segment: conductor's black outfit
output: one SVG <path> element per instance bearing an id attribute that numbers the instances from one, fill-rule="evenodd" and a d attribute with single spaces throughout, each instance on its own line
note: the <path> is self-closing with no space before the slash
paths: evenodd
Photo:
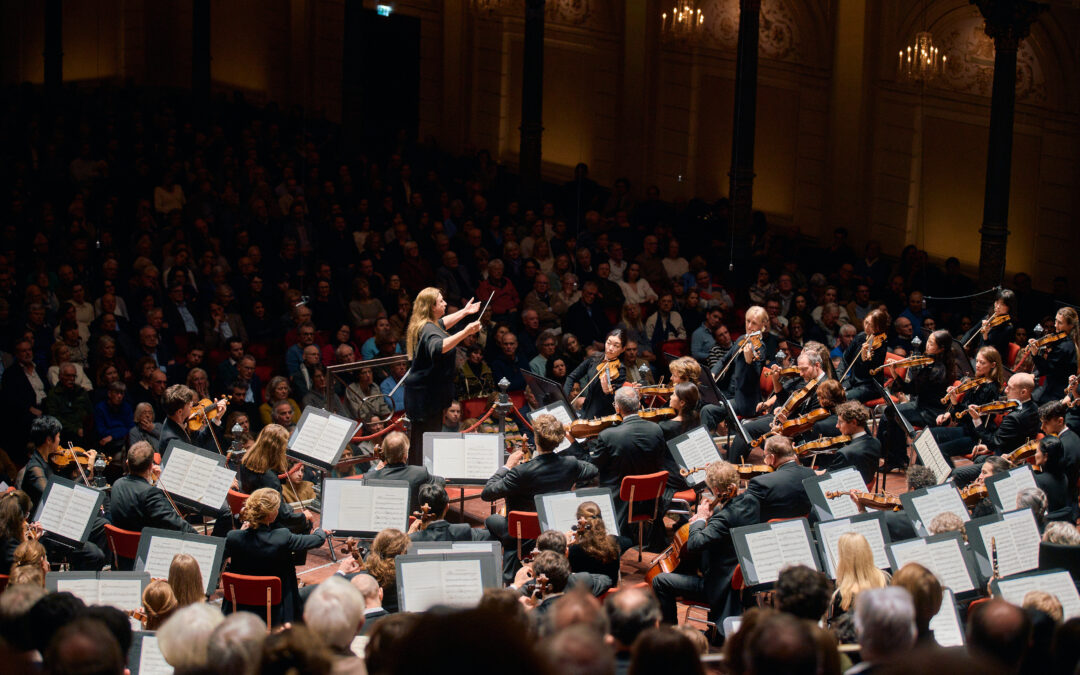
<path id="1" fill-rule="evenodd" d="M 441 319 L 437 322 L 427 322 L 421 329 L 414 350 L 412 366 L 404 381 L 404 394 L 405 410 L 411 422 L 409 464 L 418 465 L 422 464 L 423 434 L 427 431 L 440 431 L 443 411 L 452 403 L 454 395 L 454 381 L 456 374 L 454 351 L 443 354 L 443 340 L 449 337 Z"/>

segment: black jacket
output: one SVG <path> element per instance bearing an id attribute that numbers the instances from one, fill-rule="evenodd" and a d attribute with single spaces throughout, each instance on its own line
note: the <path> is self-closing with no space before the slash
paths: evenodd
<path id="1" fill-rule="evenodd" d="M 1037 404 L 1030 400 L 1021 404 L 1021 406 L 1008 412 L 1003 418 L 1000 425 L 995 429 L 990 429 L 993 425 L 988 423 L 988 417 L 982 416 L 983 423 L 974 429 L 979 438 L 995 454 L 1000 455 L 1010 452 L 1034 437 L 1039 433 L 1040 423 Z"/>
<path id="2" fill-rule="evenodd" d="M 364 475 L 368 479 L 391 480 L 403 480 L 409 483 L 410 491 L 409 514 L 418 509 L 418 490 L 422 485 L 431 481 L 433 477 L 425 467 L 402 464 L 387 465 L 381 469 L 371 470 Z"/>
<path id="3" fill-rule="evenodd" d="M 730 501 L 721 509 L 714 511 L 707 521 L 696 521 L 690 525 L 687 549 L 688 553 L 700 555 L 700 570 L 705 581 L 705 593 L 710 606 L 710 619 L 718 623 L 728 616 L 740 614 L 739 595 L 731 591 L 731 581 L 738 559 L 731 530 L 738 527 L 757 524 L 757 509 L 753 499 L 743 495 Z"/>
<path id="4" fill-rule="evenodd" d="M 493 539 L 487 529 L 480 528 L 473 528 L 466 523 L 458 523 L 452 524 L 444 520 L 438 520 L 428 524 L 425 529 L 414 532 L 409 535 L 411 541 L 421 542 L 426 541 L 485 541 Z"/>
<path id="5" fill-rule="evenodd" d="M 1077 492 L 1076 488 L 1077 482 L 1080 477 L 1080 435 L 1071 429 L 1067 428 L 1058 435 L 1063 447 L 1063 468 L 1069 484 L 1073 502 L 1077 501 Z"/>
<path id="6" fill-rule="evenodd" d="M 301 605 L 292 554 L 320 547 L 326 541 L 326 534 L 320 529 L 309 535 L 297 535 L 283 528 L 269 529 L 265 527 L 229 531 L 226 537 L 225 556 L 230 560 L 229 571 L 240 574 L 260 576 L 277 576 L 282 581 L 282 602 L 272 610 L 273 623 L 298 620 L 301 616 Z M 231 611 L 231 602 L 227 598 L 223 605 L 226 611 Z"/>
<path id="7" fill-rule="evenodd" d="M 1058 400 L 1062 398 L 1070 375 L 1077 374 L 1077 355 L 1075 346 L 1070 337 L 1051 345 L 1045 355 L 1034 356 L 1034 363 L 1040 375 L 1045 375 L 1046 379 L 1040 400 L 1040 404 L 1052 400 Z"/>
<path id="8" fill-rule="evenodd" d="M 175 439 L 201 448 L 213 452 L 219 452 L 212 429 L 216 425 L 212 423 L 208 425 L 204 424 L 197 432 L 189 432 L 171 419 L 166 418 L 162 425 L 161 438 L 159 442 L 159 451 L 163 456 L 171 441 Z"/>
<path id="9" fill-rule="evenodd" d="M 493 476 L 489 478 L 481 493 L 481 498 L 486 501 L 493 501 L 505 497 L 507 511 L 536 512 L 535 495 L 572 490 L 574 486 L 589 482 L 597 476 L 597 466 L 571 457 L 552 453 L 538 453 L 528 462 L 522 463 L 508 470 L 504 467 L 499 468 Z"/>
<path id="10" fill-rule="evenodd" d="M 866 483 L 873 483 L 881 455 L 881 445 L 879 441 L 868 433 L 864 433 L 839 449 L 825 467 L 829 471 L 835 471 L 850 466 L 856 468 Z"/>
<path id="11" fill-rule="evenodd" d="M 898 511 L 882 511 L 890 538 L 891 542 L 897 542 L 915 538 L 917 536 L 912 521 L 904 510 Z"/>
<path id="12" fill-rule="evenodd" d="M 1069 522 L 1075 522 L 1075 502 L 1070 499 L 1070 487 L 1064 472 L 1052 473 L 1044 471 L 1034 473 L 1036 486 L 1047 495 L 1047 521 L 1054 521 L 1059 520 Z"/>
<path id="13" fill-rule="evenodd" d="M 887 350 L 885 345 L 875 350 L 872 357 L 868 360 L 862 360 L 860 352 L 868 337 L 865 332 L 860 332 L 853 340 L 844 353 L 843 358 L 845 364 L 853 364 L 847 379 L 844 383 L 849 387 L 870 383 L 873 379 L 884 384 L 885 376 L 885 371 L 881 371 L 877 375 L 871 376 L 870 371 L 884 364 Z"/>
<path id="14" fill-rule="evenodd" d="M 583 360 L 567 377 L 563 385 L 564 394 L 569 400 L 574 382 L 579 382 L 582 387 L 589 386 L 585 391 L 585 400 L 582 410 L 582 417 L 587 420 L 613 414 L 615 412 L 613 403 L 614 395 L 605 393 L 599 380 L 590 382 L 597 374 L 597 366 L 603 358 L 603 354 L 597 354 Z M 613 392 L 623 385 L 626 379 L 626 367 L 620 362 L 618 368 L 618 376 L 612 380 L 611 384 Z"/>
<path id="15" fill-rule="evenodd" d="M 125 475 L 115 481 L 112 487 L 109 509 L 110 522 L 115 526 L 127 530 L 141 532 L 145 527 L 150 527 L 194 533 L 197 531 L 176 513 L 163 491 L 153 486 L 143 476 Z"/>
<path id="16" fill-rule="evenodd" d="M 814 470 L 800 465 L 797 461 L 790 461 L 780 466 L 776 471 L 755 477 L 748 484 L 746 494 L 756 497 L 759 507 L 759 522 L 765 522 L 772 519 L 798 517 L 808 515 L 811 509 L 809 498 L 803 485 L 803 479 L 817 475 Z"/>
<path id="17" fill-rule="evenodd" d="M 280 493 L 282 492 L 281 482 L 276 471 L 268 468 L 263 474 L 256 474 L 241 463 L 237 469 L 237 477 L 240 492 L 250 495 L 256 490 L 262 488 L 271 488 Z M 283 497 L 280 502 L 278 518 L 270 526 L 275 527 L 285 527 L 296 533 L 307 533 L 310 527 L 302 512 L 294 511 Z"/>
<path id="18" fill-rule="evenodd" d="M 618 497 L 622 480 L 625 476 L 650 474 L 660 471 L 668 449 L 659 425 L 642 419 L 634 414 L 625 417 L 621 424 L 604 430 L 599 435 L 590 455 L 590 462 L 598 468 L 599 486 L 611 489 L 620 531 L 626 527 L 629 505 Z"/>

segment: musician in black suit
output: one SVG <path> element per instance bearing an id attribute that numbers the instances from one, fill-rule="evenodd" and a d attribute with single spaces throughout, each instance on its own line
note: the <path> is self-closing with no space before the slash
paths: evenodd
<path id="1" fill-rule="evenodd" d="M 575 485 L 590 482 L 597 476 L 597 467 L 569 456 L 556 454 L 554 450 L 565 439 L 565 428 L 553 415 L 543 414 L 532 420 L 537 451 L 529 462 L 521 463 L 523 452 L 518 449 L 508 457 L 505 464 L 488 480 L 481 493 L 481 499 L 491 502 L 505 497 L 507 514 L 511 511 L 536 512 L 535 495 L 572 490 Z M 511 580 L 518 565 L 515 539 L 510 536 L 506 516 L 494 514 L 486 518 L 485 525 L 494 538 L 502 543 L 505 554 L 504 574 Z M 523 551 L 527 547 L 523 541 Z"/>
<path id="2" fill-rule="evenodd" d="M 241 516 L 247 527 L 230 531 L 226 538 L 225 557 L 230 560 L 230 571 L 239 574 L 262 576 L 277 576 L 281 581 L 283 601 L 272 609 L 272 623 L 277 624 L 296 620 L 302 616 L 302 605 L 297 583 L 293 554 L 320 547 L 326 540 L 328 534 L 318 528 L 312 534 L 297 535 L 284 528 L 274 528 L 270 525 L 277 519 L 280 507 L 281 494 L 270 488 L 260 488 L 248 497 Z M 223 604 L 226 612 L 231 611 L 231 602 Z M 262 606 L 250 610 L 261 612 L 265 611 Z"/>
<path id="3" fill-rule="evenodd" d="M 1066 337 L 1048 345 L 1042 350 L 1037 351 L 1034 356 L 1034 364 L 1039 374 L 1046 377 L 1044 385 L 1032 395 L 1037 402 L 1044 403 L 1053 400 L 1060 400 L 1064 395 L 1069 376 L 1077 374 L 1078 356 L 1080 349 L 1080 339 L 1078 335 L 1078 316 L 1076 310 L 1071 307 L 1062 307 L 1055 316 L 1055 333 L 1066 333 Z M 1029 346 L 1036 342 L 1031 338 Z"/>
<path id="4" fill-rule="evenodd" d="M 842 434 L 851 436 L 851 441 L 839 449 L 825 466 L 826 470 L 833 471 L 852 466 L 858 470 L 865 483 L 871 484 L 877 471 L 881 454 L 881 446 L 878 440 L 866 433 L 866 425 L 869 418 L 869 410 L 859 401 L 848 401 L 836 407 L 837 421 L 836 426 Z"/>
<path id="5" fill-rule="evenodd" d="M 702 500 L 691 520 L 685 553 L 691 556 L 700 556 L 700 573 L 661 573 L 652 580 L 652 588 L 660 604 L 664 622 L 677 624 L 676 598 L 704 601 L 710 605 L 709 619 L 719 625 L 726 617 L 738 615 L 741 611 L 739 595 L 731 590 L 731 580 L 738 561 L 731 530 L 737 527 L 757 524 L 757 505 L 752 498 L 745 495 L 737 496 L 739 477 L 735 466 L 722 460 L 709 465 L 706 470 L 706 485 L 719 500 L 715 509 L 709 501 Z"/>
<path id="6" fill-rule="evenodd" d="M 1063 444 L 1059 438 L 1054 436 L 1044 436 L 1040 441 L 1035 454 L 1035 464 L 1042 469 L 1034 474 L 1036 484 L 1047 496 L 1047 521 L 1059 520 L 1075 523 L 1078 514 L 1077 501 L 1070 499 L 1071 487 L 1065 472 Z"/>
<path id="7" fill-rule="evenodd" d="M 383 598 L 383 590 L 372 575 L 359 573 L 352 575 L 349 581 L 364 596 L 365 606 L 364 622 L 358 633 L 360 635 L 368 635 L 377 621 L 390 613 L 382 606 Z"/>
<path id="8" fill-rule="evenodd" d="M 256 441 L 246 453 L 237 469 L 237 478 L 240 493 L 250 494 L 261 488 L 270 488 L 282 494 L 282 483 L 279 475 L 289 469 L 286 457 L 286 449 L 290 434 L 285 428 L 277 424 L 270 424 L 262 429 Z M 311 531 L 313 515 L 305 509 L 301 511 L 294 511 L 283 497 L 278 516 L 272 527 L 284 527 L 297 534 L 306 534 Z"/>
<path id="9" fill-rule="evenodd" d="M 421 486 L 432 481 L 434 477 L 430 474 L 425 467 L 406 464 L 406 460 L 409 456 L 410 440 L 404 433 L 395 431 L 385 436 L 381 445 L 383 458 L 376 467 L 364 476 L 368 479 L 393 480 L 403 480 L 409 483 L 410 491 L 409 512 L 416 510 L 419 504 L 418 493 Z"/>
<path id="10" fill-rule="evenodd" d="M 1027 373 L 1017 373 L 1009 378 L 1004 391 L 1006 397 L 1019 403 L 1018 407 L 1011 410 L 1003 417 L 1000 425 L 995 430 L 990 419 L 979 414 L 977 408 L 973 405 L 968 408 L 974 426 L 981 442 L 972 449 L 977 454 L 973 464 L 956 468 L 953 473 L 954 479 L 958 487 L 964 487 L 977 478 L 987 455 L 992 454 L 1000 456 L 1010 452 L 1035 437 L 1039 430 L 1039 416 L 1037 407 L 1031 396 L 1034 386 L 1034 377 Z"/>
<path id="11" fill-rule="evenodd" d="M 857 335 L 844 353 L 844 363 L 851 364 L 849 374 L 844 380 L 848 400 L 866 402 L 880 397 L 880 391 L 874 384 L 874 380 L 884 384 L 885 373 L 881 372 L 871 376 L 870 371 L 884 364 L 887 351 L 884 342 L 876 349 L 867 344 L 874 336 L 886 335 L 890 321 L 889 313 L 882 309 L 877 309 L 870 312 L 863 320 L 864 332 Z"/>
<path id="12" fill-rule="evenodd" d="M 157 471 L 154 462 L 154 449 L 147 441 L 140 441 L 128 449 L 126 457 L 127 474 L 116 480 L 112 487 L 109 509 L 110 522 L 115 526 L 127 530 L 139 532 L 148 527 L 195 533 L 195 529 L 178 514 L 164 492 L 152 485 Z"/>
<path id="13" fill-rule="evenodd" d="M 1066 426 L 1065 419 L 1068 409 L 1061 401 L 1052 401 L 1039 407 L 1039 412 L 1042 432 L 1048 436 L 1055 436 L 1060 439 L 1063 449 L 1062 463 L 1070 488 L 1070 498 L 1072 503 L 1077 503 L 1077 483 L 1080 478 L 1080 435 Z"/>
<path id="14" fill-rule="evenodd" d="M 436 520 L 426 521 L 421 517 L 413 522 L 408 533 L 411 541 L 487 541 L 492 539 L 490 531 L 480 528 L 473 528 L 466 523 L 451 524 L 445 520 L 449 505 L 448 493 L 440 483 L 426 483 L 419 488 L 418 501 L 421 511 L 425 505 Z"/>
<path id="15" fill-rule="evenodd" d="M 753 478 L 747 485 L 746 494 L 756 498 L 759 509 L 759 523 L 778 518 L 791 518 L 809 515 L 810 509 L 810 501 L 803 485 L 803 479 L 817 475 L 814 470 L 799 464 L 790 439 L 782 436 L 774 436 L 765 441 L 765 454 L 764 463 L 772 467 L 774 471 Z"/>
<path id="16" fill-rule="evenodd" d="M 735 413 L 741 417 L 750 417 L 756 414 L 757 405 L 761 401 L 760 378 L 762 370 L 778 350 L 778 342 L 775 336 L 767 333 L 770 321 L 767 311 L 759 306 L 752 306 L 746 311 L 745 318 L 746 332 L 732 348 L 727 357 L 715 365 L 712 372 L 715 376 L 727 369 L 726 382 L 721 382 L 721 386 L 726 385 Z M 762 346 L 758 349 L 746 335 L 759 334 Z"/>
<path id="17" fill-rule="evenodd" d="M 218 415 L 208 424 L 204 424 L 198 431 L 189 432 L 187 422 L 194 409 L 194 403 L 198 401 L 198 395 L 184 384 L 177 384 L 169 387 L 164 394 L 164 407 L 166 418 L 162 426 L 161 440 L 159 445 L 162 455 L 174 439 L 214 452 L 218 452 L 218 444 L 214 435 L 213 427 L 219 427 L 227 406 L 224 401 L 217 403 Z"/>
<path id="18" fill-rule="evenodd" d="M 591 419 L 614 414 L 613 395 L 627 379 L 626 367 L 620 361 L 627 339 L 625 331 L 621 329 L 616 329 L 607 334 L 603 353 L 597 353 L 583 360 L 568 376 L 563 385 L 565 396 L 569 397 L 576 382 L 587 388 L 572 401 L 573 406 L 582 411 L 583 419 Z"/>
<path id="19" fill-rule="evenodd" d="M 590 462 L 597 467 L 599 487 L 611 489 L 619 531 L 626 532 L 629 504 L 619 498 L 620 485 L 626 476 L 656 473 L 661 470 L 664 459 L 668 452 L 663 433 L 658 424 L 641 419 L 637 414 L 640 408 L 640 399 L 636 389 L 624 387 L 615 392 L 614 402 L 616 410 L 622 417 L 621 424 L 605 429 L 600 433 L 590 454 Z"/>

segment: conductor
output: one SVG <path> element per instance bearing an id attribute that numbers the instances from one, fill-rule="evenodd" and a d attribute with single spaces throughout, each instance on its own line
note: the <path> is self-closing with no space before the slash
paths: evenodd
<path id="1" fill-rule="evenodd" d="M 419 465 L 422 461 L 423 432 L 441 430 L 443 412 L 454 399 L 455 360 L 453 350 L 466 336 L 480 332 L 480 321 L 474 321 L 452 336 L 447 331 L 466 316 L 479 311 L 480 303 L 472 299 L 460 310 L 444 317 L 447 304 L 438 288 L 428 287 L 419 292 L 414 302 L 412 314 L 406 333 L 408 355 L 412 360 L 412 367 L 404 382 L 405 411 L 411 421 L 409 464 Z"/>

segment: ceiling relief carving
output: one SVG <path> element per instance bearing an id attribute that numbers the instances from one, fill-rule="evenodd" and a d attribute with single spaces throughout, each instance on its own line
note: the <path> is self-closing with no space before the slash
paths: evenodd
<path id="1" fill-rule="evenodd" d="M 796 20 L 789 8 L 780 0 L 762 0 L 761 7 L 759 39 L 759 56 L 766 58 L 784 61 L 799 61 L 799 36 Z M 715 0 L 703 3 L 702 12 L 705 16 L 705 45 L 733 52 L 737 45 L 740 9 L 738 0 Z"/>
<path id="2" fill-rule="evenodd" d="M 982 19 L 974 18 L 950 28 L 941 35 L 941 53 L 949 57 L 942 77 L 936 82 L 935 86 L 966 93 L 989 97 L 992 91 L 995 51 L 993 40 L 985 34 Z M 1047 102 L 1046 81 L 1040 65 L 1031 46 L 1030 37 L 1021 41 L 1017 55 L 1017 75 L 1016 100 L 1038 104 Z"/>
<path id="3" fill-rule="evenodd" d="M 546 0 L 546 20 L 571 25 L 583 25 L 587 23 L 592 13 L 592 0 Z"/>

